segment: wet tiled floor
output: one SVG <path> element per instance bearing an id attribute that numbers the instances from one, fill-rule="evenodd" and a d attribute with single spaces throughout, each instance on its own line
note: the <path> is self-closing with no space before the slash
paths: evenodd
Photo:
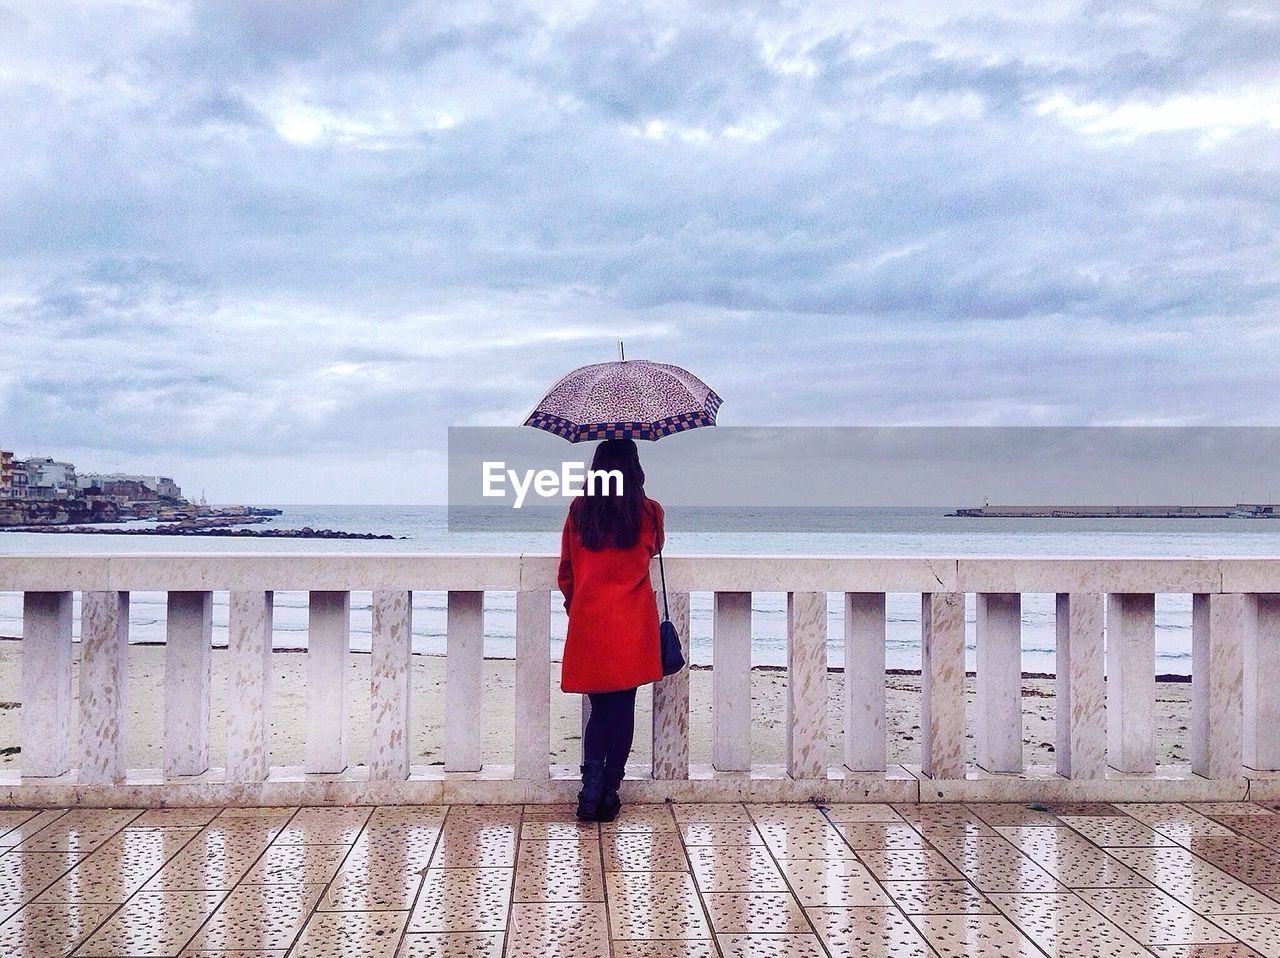
<path id="1" fill-rule="evenodd" d="M 1159 958 L 1280 958 L 1280 815 L 1272 805 L 1234 802 L 1185 805 L 775 805 L 697 804 L 632 806 L 612 825 L 577 824 L 567 806 L 495 806 L 31 811 L 0 808 L 0 957 L 192 958 L 399 958 L 880 958 L 1155 956 Z"/>

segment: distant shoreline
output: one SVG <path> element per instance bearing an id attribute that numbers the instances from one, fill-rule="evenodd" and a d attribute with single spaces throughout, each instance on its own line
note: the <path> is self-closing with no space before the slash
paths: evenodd
<path id="1" fill-rule="evenodd" d="M 983 518 L 1074 518 L 1083 519 L 1116 518 L 1169 519 L 1280 518 L 1280 504 L 1264 503 L 1239 503 L 1234 505 L 1196 506 L 1158 505 L 1147 506 L 1057 505 L 1025 506 L 984 504 L 980 507 L 959 508 L 946 514 L 950 517 Z"/>

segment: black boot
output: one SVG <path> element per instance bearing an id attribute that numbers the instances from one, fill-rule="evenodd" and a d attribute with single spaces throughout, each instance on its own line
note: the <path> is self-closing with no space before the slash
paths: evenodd
<path id="1" fill-rule="evenodd" d="M 603 790 L 603 796 L 600 803 L 599 820 L 603 822 L 611 822 L 615 820 L 621 809 L 619 790 L 625 775 L 625 766 L 607 766 L 604 773 Z"/>
<path id="2" fill-rule="evenodd" d="M 597 821 L 603 794 L 605 770 L 604 762 L 600 760 L 586 760 L 580 767 L 582 778 L 582 788 L 579 793 L 576 817 L 582 821 Z"/>

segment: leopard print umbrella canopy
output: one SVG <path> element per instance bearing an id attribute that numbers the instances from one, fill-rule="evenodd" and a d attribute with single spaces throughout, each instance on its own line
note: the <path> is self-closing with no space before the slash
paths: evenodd
<path id="1" fill-rule="evenodd" d="M 583 366 L 567 374 L 549 390 L 523 424 L 545 430 L 573 442 L 617 438 L 655 440 L 679 431 L 714 425 L 721 398 L 696 376 L 677 366 L 642 360 L 628 360 Z"/>

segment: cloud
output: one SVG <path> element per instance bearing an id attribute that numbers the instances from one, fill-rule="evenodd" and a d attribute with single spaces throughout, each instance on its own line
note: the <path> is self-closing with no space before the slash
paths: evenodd
<path id="1" fill-rule="evenodd" d="M 448 424 L 515 422 L 565 368 L 613 356 L 614 346 L 691 366 L 726 397 L 726 423 L 914 423 L 1273 422 L 1280 365 L 1279 231 L 1280 17 L 1263 5 L 1244 3 L 903 3 L 861 12 L 820 3 L 515 4 L 282 0 L 273 4 L 56 1 L 0 11 L 0 115 L 9 134 L 0 162 L 0 446 L 81 455 L 89 465 L 169 460 L 194 483 L 270 499 L 274 488 L 315 500 L 430 498 Z"/>

